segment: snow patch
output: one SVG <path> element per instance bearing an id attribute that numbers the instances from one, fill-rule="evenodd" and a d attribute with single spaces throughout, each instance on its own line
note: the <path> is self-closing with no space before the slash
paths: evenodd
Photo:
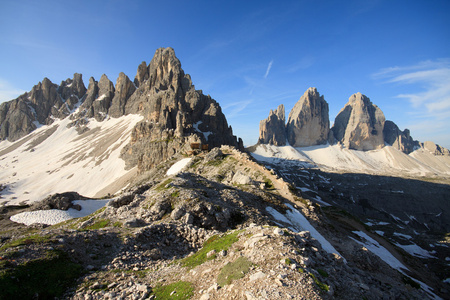
<path id="1" fill-rule="evenodd" d="M 192 158 L 185 158 L 181 160 L 180 160 L 170 167 L 166 173 L 166 175 L 170 176 L 171 175 L 175 175 L 181 172 L 186 165 L 190 162 Z"/>
<path id="2" fill-rule="evenodd" d="M 79 204 L 82 208 L 80 211 L 70 208 L 67 211 L 55 209 L 49 210 L 41 210 L 28 212 L 24 212 L 14 215 L 10 217 L 11 221 L 18 223 L 22 223 L 28 226 L 32 224 L 39 223 L 41 224 L 52 225 L 75 218 L 85 217 L 86 216 L 105 206 L 110 200 L 79 200 L 73 201 L 73 204 Z"/>
<path id="3" fill-rule="evenodd" d="M 344 261 L 346 262 L 345 258 L 321 235 L 301 213 L 290 204 L 286 204 L 286 206 L 291 209 L 287 211 L 285 215 L 280 213 L 271 207 L 267 207 L 266 210 L 276 219 L 280 221 L 291 225 L 295 231 L 309 231 L 311 236 L 318 241 L 321 245 L 323 249 L 329 253 L 335 253 L 343 257 Z"/>
<path id="4" fill-rule="evenodd" d="M 413 243 L 409 245 L 402 245 L 398 243 L 395 243 L 395 245 L 401 248 L 410 254 L 417 257 L 424 258 L 435 258 L 435 257 L 431 255 L 428 251 Z"/>
<path id="5" fill-rule="evenodd" d="M 409 270 L 405 266 L 390 253 L 387 249 L 382 246 L 375 240 L 362 231 L 353 231 L 353 233 L 357 235 L 365 241 L 363 242 L 358 240 L 351 237 L 354 241 L 362 245 L 389 265 L 393 268 L 400 271 L 405 270 Z"/>
<path id="6" fill-rule="evenodd" d="M 106 98 L 108 96 L 106 94 L 102 94 L 102 95 L 98 97 L 95 101 L 100 101 Z"/>

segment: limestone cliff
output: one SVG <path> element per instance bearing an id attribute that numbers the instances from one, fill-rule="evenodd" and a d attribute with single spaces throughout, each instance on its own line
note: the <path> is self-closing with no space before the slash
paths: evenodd
<path id="1" fill-rule="evenodd" d="M 300 147 L 324 144 L 327 142 L 329 133 L 329 113 L 328 104 L 324 99 L 324 97 L 319 95 L 316 88 L 309 88 L 295 105 L 289 114 L 288 121 L 286 127 L 287 138 L 290 145 L 296 147 Z"/>
<path id="2" fill-rule="evenodd" d="M 81 101 L 85 95 L 86 89 L 83 83 L 81 74 L 74 74 L 74 78 L 63 81 L 59 86 L 53 83 L 47 78 L 33 87 L 31 91 L 26 93 L 11 101 L 0 104 L 0 140 L 8 139 L 10 141 L 14 141 L 26 135 L 35 129 L 40 125 L 51 124 L 55 118 L 64 118 L 70 114 L 75 105 Z"/>
<path id="3" fill-rule="evenodd" d="M 412 152 L 419 147 L 419 142 L 414 140 L 410 135 L 409 129 L 406 129 L 402 132 L 395 123 L 386 119 L 384 126 L 383 133 L 385 142 L 395 148 L 407 154 Z"/>
<path id="4" fill-rule="evenodd" d="M 350 149 L 361 150 L 372 150 L 384 147 L 383 128 L 384 128 L 385 118 L 383 112 L 375 105 L 371 102 L 369 98 L 359 92 L 351 96 L 348 102 L 336 117 L 334 125 L 331 130 L 332 130 L 337 141 L 342 143 L 346 147 Z"/>
<path id="5" fill-rule="evenodd" d="M 285 115 L 285 109 L 283 104 L 280 104 L 275 111 L 271 110 L 268 118 L 260 121 L 260 126 L 258 144 L 272 144 L 278 146 L 282 146 L 286 145 L 286 138 Z"/>

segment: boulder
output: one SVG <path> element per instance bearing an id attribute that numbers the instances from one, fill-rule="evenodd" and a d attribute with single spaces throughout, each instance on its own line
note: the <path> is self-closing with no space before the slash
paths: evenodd
<path id="1" fill-rule="evenodd" d="M 269 144 L 278 146 L 282 146 L 286 145 L 286 140 L 285 109 L 283 104 L 280 104 L 275 111 L 271 110 L 268 118 L 260 121 L 260 125 L 259 134 L 258 144 Z"/>
<path id="2" fill-rule="evenodd" d="M 381 148 L 385 146 L 383 134 L 385 119 L 384 115 L 380 108 L 373 104 L 368 97 L 360 93 L 356 93 L 351 96 L 348 102 L 336 117 L 334 125 L 332 129 L 335 139 L 349 149 L 360 150 L 372 150 Z"/>
<path id="3" fill-rule="evenodd" d="M 301 147 L 326 144 L 328 140 L 329 128 L 329 113 L 328 104 L 324 99 L 324 97 L 319 95 L 316 88 L 309 88 L 294 106 L 289 115 L 286 127 L 287 139 L 290 145 L 296 147 Z"/>

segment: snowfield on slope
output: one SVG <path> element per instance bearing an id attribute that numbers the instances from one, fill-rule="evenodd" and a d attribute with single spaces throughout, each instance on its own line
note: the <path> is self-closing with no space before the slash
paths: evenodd
<path id="1" fill-rule="evenodd" d="M 42 126 L 23 138 L 13 143 L 4 141 L 0 143 L 0 183 L 4 189 L 0 193 L 0 204 L 15 205 L 21 203 L 29 203 L 41 200 L 51 194 L 71 191 L 75 191 L 87 197 L 96 197 L 100 191 L 114 193 L 122 188 L 121 183 L 136 172 L 136 168 L 125 170 L 125 163 L 119 156 L 123 147 L 129 143 L 131 132 L 136 123 L 143 118 L 138 115 L 129 115 L 118 118 L 109 118 L 101 123 L 90 118 L 88 126 L 89 130 L 82 134 L 78 134 L 75 127 L 66 127 L 72 121 L 68 118 L 61 120 L 56 120 L 53 124 Z M 117 186 L 111 187 L 112 183 Z"/>
<path id="2" fill-rule="evenodd" d="M 408 155 L 390 146 L 386 146 L 380 149 L 369 151 L 360 151 L 343 148 L 341 145 L 322 145 L 307 147 L 300 147 L 265 145 L 256 145 L 256 149 L 251 155 L 256 159 L 262 162 L 274 163 L 278 163 L 283 160 L 288 161 L 295 161 L 307 168 L 310 166 L 317 166 L 324 170 L 335 171 L 344 171 L 380 174 L 408 174 L 417 176 L 434 175 L 450 176 L 450 156 L 436 156 L 423 149 L 419 149 Z"/>

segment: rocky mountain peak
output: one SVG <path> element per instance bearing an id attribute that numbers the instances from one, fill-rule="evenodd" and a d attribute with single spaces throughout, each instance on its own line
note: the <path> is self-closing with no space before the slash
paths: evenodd
<path id="1" fill-rule="evenodd" d="M 285 116 L 285 109 L 283 104 L 280 104 L 275 111 L 271 110 L 268 118 L 260 121 L 260 131 L 258 143 L 261 144 L 272 144 L 278 146 L 282 146 L 286 145 L 286 139 Z"/>
<path id="2" fill-rule="evenodd" d="M 384 128 L 385 118 L 383 112 L 377 106 L 373 104 L 368 97 L 360 93 L 356 93 L 351 96 L 348 102 L 336 117 L 332 130 L 337 141 L 341 142 L 346 147 L 350 149 L 361 150 L 372 150 L 384 147 L 383 128 Z"/>
<path id="3" fill-rule="evenodd" d="M 203 95 L 202 91 L 195 90 L 189 75 L 185 74 L 181 67 L 181 64 L 172 48 L 159 48 L 146 69 L 144 62 L 139 66 L 135 81 L 138 88 L 128 100 L 125 106 L 125 114 L 138 113 L 144 116 L 145 120 L 138 124 L 132 134 L 132 143 L 122 155 L 130 167 L 137 163 L 140 170 L 149 169 L 157 163 L 168 158 L 186 147 L 193 141 L 208 144 L 210 148 L 225 144 L 242 147 L 242 141 L 238 142 L 227 122 L 218 103 L 209 96 Z M 148 144 L 148 141 L 168 141 L 163 143 Z"/>
<path id="4" fill-rule="evenodd" d="M 287 138 L 290 144 L 295 147 L 311 146 L 314 145 L 324 144 L 328 141 L 329 129 L 329 113 L 328 104 L 322 95 L 321 97 L 316 88 L 309 88 L 294 106 L 289 115 L 286 127 Z"/>

